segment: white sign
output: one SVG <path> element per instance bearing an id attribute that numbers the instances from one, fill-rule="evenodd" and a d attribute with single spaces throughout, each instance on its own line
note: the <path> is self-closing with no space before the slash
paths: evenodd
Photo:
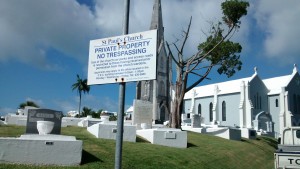
<path id="1" fill-rule="evenodd" d="M 120 36 L 101 39 L 93 40 L 90 41 L 89 57 L 88 68 L 88 85 L 114 83 L 134 81 L 149 80 L 156 79 L 156 56 L 157 30 L 148 31 Z"/>
<path id="2" fill-rule="evenodd" d="M 276 156 L 277 154 L 277 158 L 275 162 L 277 168 L 299 168 L 300 166 L 300 154 L 295 152 L 296 153 L 288 153 L 282 152 L 284 153 L 275 153 Z"/>

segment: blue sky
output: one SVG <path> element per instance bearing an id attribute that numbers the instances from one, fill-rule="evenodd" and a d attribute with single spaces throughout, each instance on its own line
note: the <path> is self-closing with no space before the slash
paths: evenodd
<path id="1" fill-rule="evenodd" d="M 1 79 L 0 88 L 0 114 L 12 113 L 16 111 L 20 103 L 27 101 L 35 101 L 40 107 L 64 111 L 77 110 L 79 99 L 77 92 L 71 90 L 71 86 L 76 80 L 76 73 L 83 78 L 87 78 L 88 52 L 90 40 L 122 35 L 123 0 L 98 0 L 88 1 L 82 0 L 78 1 L 72 0 L 67 1 L 59 0 L 29 0 L 25 1 L 13 0 L 1 0 L 0 5 L 0 75 Z M 279 0 L 251 0 L 247 16 L 242 19 L 241 29 L 234 35 L 233 40 L 240 43 L 244 48 L 240 58 L 243 62 L 242 70 L 230 79 L 234 79 L 251 76 L 254 72 L 253 68 L 257 66 L 259 75 L 262 79 L 284 75 L 291 74 L 294 64 L 300 64 L 300 48 L 299 44 L 300 34 L 300 24 L 299 20 L 300 12 L 300 1 L 294 0 L 283 1 Z M 186 47 L 186 55 L 192 55 L 196 50 L 196 46 L 206 38 L 203 32 L 207 31 L 209 25 L 207 21 L 216 21 L 221 18 L 220 0 L 211 1 L 207 0 L 162 0 L 163 18 L 165 30 L 165 41 L 174 42 L 175 37 L 180 37 L 181 31 L 187 26 L 189 18 L 193 15 L 193 20 L 190 37 Z M 82 97 L 82 106 L 86 106 L 95 110 L 104 109 L 111 111 L 118 111 L 119 84 L 110 84 L 91 86 L 90 93 Z M 149 30 L 153 4 L 153 0 L 131 0 L 129 31 L 131 33 L 140 32 Z M 125 109 L 131 105 L 135 96 L 135 82 L 126 83 L 126 90 Z M 227 80 L 226 76 L 220 76 L 214 71 L 209 76 L 211 80 L 206 81 L 202 84 L 214 83 Z"/>

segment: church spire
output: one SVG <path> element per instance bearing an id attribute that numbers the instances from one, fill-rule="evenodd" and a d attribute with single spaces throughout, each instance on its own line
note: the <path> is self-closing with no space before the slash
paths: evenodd
<path id="1" fill-rule="evenodd" d="M 294 74 L 298 72 L 297 65 L 298 64 L 294 64 L 293 73 Z"/>
<path id="2" fill-rule="evenodd" d="M 156 29 L 158 30 L 157 32 L 157 36 L 158 46 L 160 45 L 161 41 L 165 40 L 164 39 L 164 30 L 162 17 L 161 0 L 154 0 L 154 2 L 152 16 L 150 28 L 150 30 Z"/>

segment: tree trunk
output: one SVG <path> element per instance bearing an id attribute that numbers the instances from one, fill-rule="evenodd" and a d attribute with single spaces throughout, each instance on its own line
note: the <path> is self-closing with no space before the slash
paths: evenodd
<path id="1" fill-rule="evenodd" d="M 181 80 L 177 80 L 176 84 L 175 93 L 174 108 L 172 114 L 171 112 L 172 116 L 171 127 L 174 128 L 180 128 L 181 126 L 181 119 L 182 109 L 182 105 L 184 93 L 184 91 L 182 87 L 183 84 Z M 179 77 L 182 77 L 180 74 Z"/>
<path id="2" fill-rule="evenodd" d="M 181 128 L 181 116 L 183 109 L 183 100 L 184 98 L 188 75 L 188 73 L 184 71 L 182 67 L 177 67 L 176 87 L 175 90 L 174 108 L 172 114 L 172 118 L 171 127 L 174 128 Z M 189 62 L 186 66 L 187 70 L 188 69 L 190 64 Z"/>
<path id="3" fill-rule="evenodd" d="M 81 115 L 81 111 L 80 113 L 81 107 L 81 92 L 79 95 L 79 108 L 78 111 L 80 117 Z"/>

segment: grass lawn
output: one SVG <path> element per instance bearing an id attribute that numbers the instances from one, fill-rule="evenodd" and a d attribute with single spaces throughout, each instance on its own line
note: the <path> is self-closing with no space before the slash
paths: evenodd
<path id="1" fill-rule="evenodd" d="M 244 139 L 241 141 L 232 141 L 204 134 L 188 132 L 188 148 L 184 149 L 153 145 L 137 137 L 137 143 L 125 142 L 123 144 L 123 150 L 122 169 L 177 169 L 182 169 L 186 168 L 189 169 L 274 169 L 274 159 L 273 154 L 277 146 L 277 143 L 275 139 L 266 137 L 259 137 L 255 140 Z M 73 167 L 51 166 L 36 166 L 28 165 L 6 164 L 0 164 L 0 169 L 15 169 L 42 168 L 46 169 L 55 168 L 95 168 L 100 169 L 105 168 L 110 169 L 114 168 L 115 148 L 115 140 L 97 139 L 84 128 L 76 127 L 66 127 L 62 129 L 62 135 L 71 135 L 76 136 L 76 138 L 83 141 L 82 165 Z M 0 137 L 15 137 L 25 133 L 25 127 L 15 126 L 0 126 Z"/>

